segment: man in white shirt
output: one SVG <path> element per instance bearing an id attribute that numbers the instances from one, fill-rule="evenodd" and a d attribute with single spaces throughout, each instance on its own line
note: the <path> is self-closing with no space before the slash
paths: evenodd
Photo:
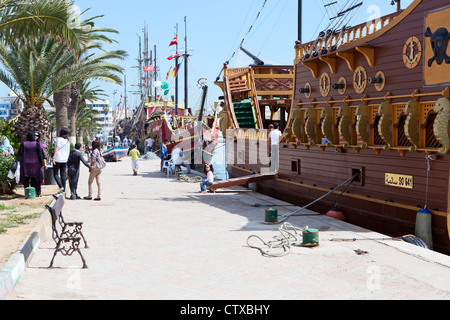
<path id="1" fill-rule="evenodd" d="M 154 142 L 154 141 L 150 136 L 149 138 L 145 140 L 145 148 L 144 152 L 146 155 L 148 151 L 152 151 L 153 146 Z"/>
<path id="2" fill-rule="evenodd" d="M 274 125 L 274 129 L 270 132 L 269 137 L 269 139 L 271 147 L 271 170 L 273 173 L 277 173 L 279 169 L 279 145 L 280 139 L 282 135 L 281 131 L 279 129 L 279 125 L 280 124 L 276 123 Z"/>
<path id="3" fill-rule="evenodd" d="M 172 160 L 176 167 L 180 167 L 182 166 L 186 167 L 188 175 L 191 171 L 191 168 L 189 162 L 184 160 L 184 154 L 182 150 L 178 147 L 175 147 L 172 152 Z"/>

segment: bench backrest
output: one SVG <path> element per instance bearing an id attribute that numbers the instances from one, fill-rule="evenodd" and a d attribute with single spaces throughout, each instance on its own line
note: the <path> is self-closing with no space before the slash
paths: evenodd
<path id="1" fill-rule="evenodd" d="M 56 223 L 61 215 L 63 206 L 64 206 L 64 198 L 62 195 L 58 197 L 57 196 L 53 196 L 56 200 L 53 206 L 46 205 L 46 208 L 50 211 L 52 219 L 52 223 L 54 227 Z"/>

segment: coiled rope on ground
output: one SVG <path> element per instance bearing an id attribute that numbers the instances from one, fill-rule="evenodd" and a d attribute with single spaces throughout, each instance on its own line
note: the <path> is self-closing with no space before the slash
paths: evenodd
<path id="1" fill-rule="evenodd" d="M 284 223 L 279 229 L 281 236 L 275 237 L 274 236 L 275 240 L 270 241 L 266 242 L 257 235 L 252 235 L 247 238 L 247 245 L 251 248 L 259 250 L 264 256 L 275 257 L 282 257 L 288 255 L 291 251 L 291 247 L 294 245 L 301 245 L 303 241 L 303 231 L 309 228 L 307 227 L 300 228 L 289 223 Z M 256 239 L 262 242 L 263 246 L 250 245 L 250 239 Z"/>
<path id="2" fill-rule="evenodd" d="M 181 175 L 176 179 L 180 182 L 189 183 L 199 183 L 204 179 L 200 176 L 192 177 L 189 177 L 185 175 Z"/>

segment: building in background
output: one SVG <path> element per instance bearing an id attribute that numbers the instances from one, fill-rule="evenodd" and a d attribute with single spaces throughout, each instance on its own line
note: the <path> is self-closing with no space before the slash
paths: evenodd
<path id="1" fill-rule="evenodd" d="M 109 101 L 103 100 L 96 100 L 88 103 L 87 102 L 87 106 L 95 110 L 99 113 L 95 118 L 98 125 L 97 132 L 97 136 L 103 136 L 105 139 L 113 129 L 114 131 L 114 117 L 115 111 L 111 107 Z"/>
<path id="2" fill-rule="evenodd" d="M 19 112 L 18 114 L 16 103 L 20 109 L 23 109 L 23 102 L 16 98 L 18 97 L 12 92 L 5 97 L 0 97 L 0 119 L 5 120 L 9 120 L 13 119 L 18 116 Z"/>

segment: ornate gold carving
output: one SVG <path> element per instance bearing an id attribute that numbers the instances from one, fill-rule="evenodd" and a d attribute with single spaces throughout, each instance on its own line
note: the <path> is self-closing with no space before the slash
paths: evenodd
<path id="1" fill-rule="evenodd" d="M 343 144 L 343 148 L 348 149 L 348 145 L 352 143 L 352 138 L 350 129 L 351 123 L 351 111 L 349 106 L 343 106 L 339 109 L 338 116 L 340 119 L 338 127 L 340 136 L 347 142 Z"/>
<path id="2" fill-rule="evenodd" d="M 355 91 L 359 94 L 363 93 L 365 91 L 367 84 L 367 74 L 365 68 L 361 66 L 355 70 L 353 78 L 353 83 Z"/>
<path id="3" fill-rule="evenodd" d="M 405 108 L 405 113 L 408 114 L 404 127 L 405 134 L 406 136 L 413 146 L 408 149 L 413 152 L 417 151 L 419 144 L 419 134 L 420 112 L 420 105 L 418 101 L 414 100 L 410 100 L 407 104 Z"/>
<path id="4" fill-rule="evenodd" d="M 330 93 L 331 87 L 331 80 L 329 74 L 326 72 L 325 72 L 321 75 L 320 80 L 320 91 L 322 96 L 325 97 Z"/>
<path id="5" fill-rule="evenodd" d="M 220 111 L 218 115 L 219 127 L 222 132 L 223 136 L 226 137 L 226 132 L 228 128 L 228 114 L 225 108 L 221 111 Z"/>
<path id="6" fill-rule="evenodd" d="M 438 113 L 435 119 L 433 131 L 436 138 L 441 144 L 443 147 L 438 150 L 442 154 L 446 154 L 449 152 L 450 144 L 450 139 L 448 129 L 450 118 L 450 101 L 445 98 L 440 98 L 436 103 L 434 111 Z"/>
<path id="7" fill-rule="evenodd" d="M 303 127 L 302 110 L 298 109 L 293 111 L 293 115 L 294 119 L 292 126 L 293 132 L 296 137 L 299 141 L 299 142 L 303 142 L 304 141 L 303 132 Z"/>
<path id="8" fill-rule="evenodd" d="M 333 118 L 333 111 L 331 107 L 324 107 L 322 110 L 321 114 L 322 122 L 321 128 L 323 136 L 330 142 L 326 143 L 328 147 L 332 146 L 333 142 L 334 142 L 333 127 L 334 123 Z"/>
<path id="9" fill-rule="evenodd" d="M 391 104 L 387 102 L 384 102 L 379 106 L 378 113 L 381 117 L 378 123 L 378 132 L 380 136 L 380 137 L 388 144 L 382 148 L 385 150 L 390 150 L 392 143 L 392 108 Z"/>
<path id="10" fill-rule="evenodd" d="M 305 125 L 305 129 L 307 136 L 311 139 L 310 146 L 312 146 L 316 145 L 316 114 L 315 109 L 311 108 L 309 108 L 305 110 L 305 120 L 306 118 Z"/>
<path id="11" fill-rule="evenodd" d="M 406 41 L 406 42 L 403 49 L 403 59 L 404 63 L 407 68 L 412 69 L 416 67 L 419 63 L 421 59 L 422 55 L 422 46 L 420 41 L 417 37 L 413 36 Z"/>
<path id="12" fill-rule="evenodd" d="M 358 106 L 356 110 L 357 121 L 356 126 L 356 130 L 357 134 L 363 142 L 360 146 L 362 149 L 366 149 L 368 144 L 369 144 L 369 134 L 368 130 L 369 124 L 369 107 L 365 104 L 363 103 Z"/>

